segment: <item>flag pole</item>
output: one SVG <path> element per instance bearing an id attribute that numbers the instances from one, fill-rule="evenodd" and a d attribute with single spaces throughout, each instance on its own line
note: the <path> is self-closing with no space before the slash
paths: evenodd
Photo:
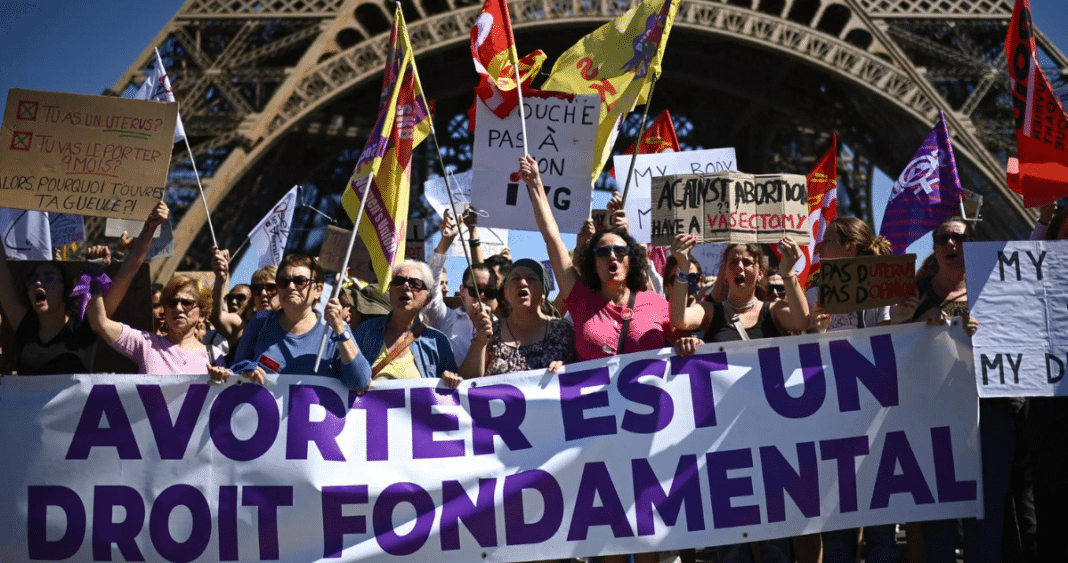
<path id="1" fill-rule="evenodd" d="M 529 156 L 524 104 L 522 90 L 522 82 L 516 45 L 510 19 L 510 11 L 508 7 L 507 0 L 501 0 L 504 9 L 503 14 L 506 19 L 506 26 L 509 36 L 509 53 L 515 74 L 516 90 L 518 97 L 518 107 L 520 114 L 523 142 L 524 156 Z"/>
<path id="2" fill-rule="evenodd" d="M 185 136 L 184 140 L 197 183 L 200 195 L 205 211 L 207 221 L 212 239 L 213 246 L 217 248 L 218 244 L 211 220 L 210 211 L 197 169 L 195 163 L 195 158 L 193 154 L 188 140 L 188 136 Z"/>
<path id="3" fill-rule="evenodd" d="M 374 172 L 369 173 L 364 195 L 361 200 L 354 226 L 349 239 L 344 259 L 341 266 L 342 272 L 339 273 L 338 279 L 338 283 L 335 283 L 331 293 L 331 299 L 338 298 L 340 293 L 342 284 L 340 282 L 341 277 L 345 275 L 354 246 L 368 197 L 369 197 L 374 178 Z M 325 347 L 328 336 L 328 331 L 324 331 L 314 365 L 313 373 L 317 373 Z M 325 313 L 322 321 L 325 323 Z"/>
<path id="4" fill-rule="evenodd" d="M 631 181 L 636 163 L 636 159 L 641 149 L 642 140 L 644 136 L 649 109 L 657 78 L 655 74 L 650 78 L 650 89 L 647 97 L 639 132 L 639 136 L 631 160 L 622 196 L 621 206 L 625 206 Z"/>

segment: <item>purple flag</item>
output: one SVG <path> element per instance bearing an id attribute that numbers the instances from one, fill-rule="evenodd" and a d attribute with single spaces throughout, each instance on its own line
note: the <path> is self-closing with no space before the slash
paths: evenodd
<path id="1" fill-rule="evenodd" d="M 895 254 L 903 254 L 908 245 L 936 228 L 942 221 L 959 214 L 963 193 L 958 174 L 954 155 L 944 116 L 940 110 L 940 119 L 897 180 L 891 192 L 879 232 L 890 241 Z"/>

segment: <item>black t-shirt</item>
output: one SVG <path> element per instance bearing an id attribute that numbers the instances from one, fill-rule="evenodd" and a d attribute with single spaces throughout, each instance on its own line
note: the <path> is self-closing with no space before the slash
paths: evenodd
<path id="1" fill-rule="evenodd" d="M 39 337 L 40 327 L 39 319 L 34 312 L 27 312 L 15 332 L 15 339 L 17 346 L 17 356 L 16 367 L 18 375 L 44 375 L 92 373 L 96 345 L 98 338 L 91 328 L 88 321 L 70 318 L 57 335 L 48 342 L 42 342 Z"/>

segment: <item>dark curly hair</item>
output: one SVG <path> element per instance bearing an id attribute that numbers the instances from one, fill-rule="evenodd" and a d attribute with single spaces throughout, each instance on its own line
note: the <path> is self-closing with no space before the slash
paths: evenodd
<path id="1" fill-rule="evenodd" d="M 1068 207 L 1062 207 L 1054 213 L 1050 220 L 1049 225 L 1047 228 L 1046 240 L 1058 240 L 1057 237 L 1062 226 L 1068 218 Z"/>
<path id="2" fill-rule="evenodd" d="M 597 272 L 593 250 L 604 236 L 608 234 L 619 236 L 629 248 L 629 268 L 626 278 L 626 286 L 634 292 L 646 290 L 648 283 L 648 277 L 646 272 L 648 265 L 648 256 L 644 245 L 638 243 L 625 229 L 608 229 L 596 232 L 591 238 L 586 245 L 578 250 L 575 260 L 583 282 L 594 292 L 601 292 L 602 284 Z"/>

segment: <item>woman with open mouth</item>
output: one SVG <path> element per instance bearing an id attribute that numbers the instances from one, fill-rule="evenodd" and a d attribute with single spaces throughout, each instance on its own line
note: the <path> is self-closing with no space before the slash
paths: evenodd
<path id="1" fill-rule="evenodd" d="M 530 370 L 547 369 L 555 373 L 563 364 L 575 361 L 575 337 L 572 322 L 550 315 L 546 310 L 548 289 L 547 274 L 541 263 L 527 258 L 515 261 L 505 276 L 503 290 L 505 316 L 503 320 L 493 321 L 490 310 L 485 310 L 476 322 L 476 337 L 460 369 L 463 379 Z"/>
<path id="2" fill-rule="evenodd" d="M 699 301 L 688 303 L 687 297 L 689 285 L 697 280 L 697 272 L 692 270 L 690 251 L 697 244 L 694 235 L 678 234 L 672 242 L 672 253 L 678 265 L 671 291 L 670 313 L 673 326 L 678 330 L 689 331 L 700 330 L 704 335 L 703 340 L 695 337 L 682 337 L 676 343 L 676 353 L 681 356 L 693 355 L 701 343 L 763 339 L 804 331 L 809 325 L 809 310 L 794 267 L 801 255 L 800 247 L 788 236 L 778 243 L 783 256 L 778 271 L 786 287 L 786 301 L 767 302 L 764 284 L 767 273 L 767 257 L 759 244 L 730 244 L 724 251 L 722 269 L 717 279 L 727 281 L 727 296 L 723 303 Z M 790 537 L 757 542 L 762 563 L 787 563 L 792 561 Z M 720 560 L 726 562 L 751 562 L 752 558 L 750 543 L 717 546 Z"/>
<path id="3" fill-rule="evenodd" d="M 277 268 L 274 281 L 281 306 L 279 310 L 266 310 L 258 312 L 245 327 L 234 356 L 235 364 L 228 370 L 211 373 L 213 381 L 224 382 L 231 371 L 255 383 L 265 384 L 267 373 L 284 374 L 317 375 L 336 378 L 351 389 L 365 389 L 370 381 L 371 371 L 367 359 L 353 339 L 339 300 L 335 298 L 330 299 L 324 310 L 322 323 L 315 308 L 322 294 L 325 277 L 321 266 L 317 260 L 301 254 L 291 254 L 284 257 Z"/>
<path id="4" fill-rule="evenodd" d="M 667 338 L 671 331 L 667 301 L 656 292 L 647 290 L 648 282 L 646 267 L 648 260 L 644 246 L 637 243 L 624 228 L 616 228 L 597 232 L 577 251 L 574 263 L 561 237 L 541 180 L 537 162 L 530 155 L 519 159 L 519 175 L 527 185 L 537 223 L 545 241 L 561 299 L 565 302 L 574 322 L 576 355 L 579 361 L 602 358 L 628 353 L 660 349 L 668 345 Z M 636 563 L 654 562 L 658 560 L 656 553 L 635 554 Z M 604 563 L 626 562 L 626 555 L 602 556 Z"/>
<path id="5" fill-rule="evenodd" d="M 431 292 L 439 294 L 439 288 L 433 281 L 433 276 L 428 264 L 415 260 L 406 260 L 394 268 L 389 284 L 389 297 L 392 310 L 389 314 L 365 321 L 356 328 L 354 339 L 372 362 L 371 375 L 374 380 L 440 378 L 450 387 L 455 388 L 461 382 L 450 342 L 444 333 L 426 325 L 420 318 L 420 314 L 432 298 Z"/>
<path id="6" fill-rule="evenodd" d="M 84 315 L 89 293 L 90 280 L 107 278 L 102 271 L 110 262 L 110 253 L 105 246 L 90 247 L 89 255 L 99 259 L 87 264 L 76 286 L 68 274 L 58 263 L 46 262 L 38 264 L 25 279 L 25 292 L 19 292 L 8 262 L 4 246 L 0 245 L 0 294 L 0 303 L 5 319 L 15 330 L 15 370 L 20 375 L 76 374 L 93 372 L 97 337 Z M 102 304 L 109 314 L 114 314 L 147 253 L 156 229 L 168 216 L 168 207 L 160 201 L 150 213 L 140 234 L 130 245 L 127 256 L 114 280 L 106 279 L 111 288 Z"/>

